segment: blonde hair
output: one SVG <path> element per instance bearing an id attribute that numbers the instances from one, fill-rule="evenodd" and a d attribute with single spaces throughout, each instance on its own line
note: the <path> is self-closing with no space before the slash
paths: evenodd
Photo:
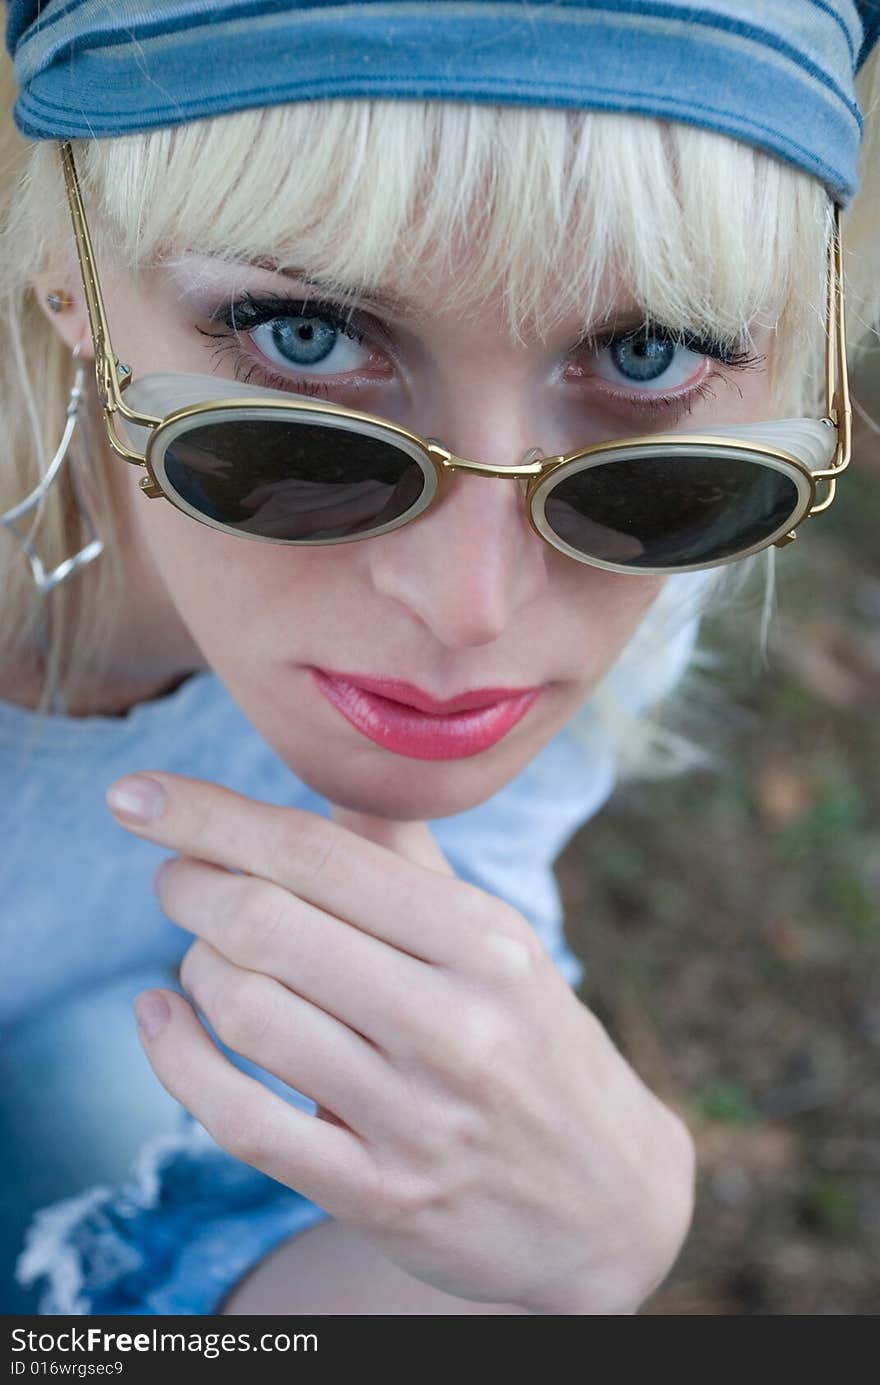
<path id="1" fill-rule="evenodd" d="M 819 410 L 825 253 L 830 215 L 826 192 L 815 179 L 740 142 L 684 125 L 603 113 L 422 101 L 333 100 L 253 109 L 126 137 L 73 142 L 98 263 L 135 269 L 190 251 L 303 265 L 326 281 L 366 290 L 390 279 L 401 292 L 415 294 L 436 267 L 456 266 L 455 306 L 476 306 L 490 294 L 502 293 L 511 336 L 543 335 L 570 313 L 594 327 L 599 284 L 610 269 L 616 269 L 651 318 L 732 342 L 745 340 L 756 319 L 775 327 L 772 366 L 776 415 Z M 0 57 L 0 295 L 4 351 L 0 353 L 1 513 L 33 489 L 61 434 L 72 376 L 71 354 L 43 315 L 28 281 L 50 268 L 63 284 L 80 282 L 57 145 L 21 139 L 9 113 L 16 93 L 6 53 Z M 106 544 L 105 555 L 51 595 L 51 630 L 17 544 L 0 528 L 3 610 L 0 622 L 0 668 L 45 648 L 44 708 L 56 689 L 107 666 L 109 616 L 124 587 L 106 469 L 121 465 L 104 444 L 91 371 L 72 454 Z M 877 128 L 869 132 L 863 189 L 847 219 L 851 321 L 866 325 L 876 318 L 878 171 Z M 38 540 L 47 562 L 58 561 L 85 542 L 67 479 L 42 505 Z M 747 581 L 755 560 L 725 568 L 701 587 L 700 604 Z M 630 738 L 607 679 L 592 708 L 607 708 L 616 741 Z M 651 622 L 660 649 L 683 615 L 663 599 Z M 877 63 L 861 82 L 870 123 L 877 96 Z M 643 637 L 622 658 L 647 658 Z M 647 766 L 652 738 L 641 736 L 640 761 Z"/>

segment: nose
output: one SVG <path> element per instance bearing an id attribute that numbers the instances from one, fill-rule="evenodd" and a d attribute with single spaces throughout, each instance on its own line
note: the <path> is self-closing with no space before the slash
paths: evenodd
<path id="1" fill-rule="evenodd" d="M 547 547 L 530 527 L 524 502 L 524 481 L 451 471 L 441 479 L 439 495 L 417 520 L 374 540 L 370 557 L 372 583 L 384 597 L 403 607 L 449 649 L 484 646 L 499 639 L 524 609 L 542 595 L 548 584 Z M 458 456 L 503 468 L 533 459 L 537 448 L 528 453 L 521 436 L 514 441 L 508 426 L 506 455 L 502 460 L 503 437 L 488 445 L 485 435 L 468 440 L 460 431 L 455 438 L 446 432 L 443 443 Z"/>

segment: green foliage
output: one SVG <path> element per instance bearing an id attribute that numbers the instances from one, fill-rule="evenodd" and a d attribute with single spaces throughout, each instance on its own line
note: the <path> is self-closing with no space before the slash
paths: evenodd
<path id="1" fill-rule="evenodd" d="M 820 899 L 827 911 L 825 918 L 829 924 L 841 923 L 857 936 L 870 936 L 880 933 L 880 909 L 876 895 L 869 891 L 856 872 L 855 861 L 831 871 L 820 883 Z"/>
<path id="2" fill-rule="evenodd" d="M 844 1235 L 854 1230 L 858 1219 L 858 1201 L 851 1187 L 839 1178 L 823 1177 L 811 1184 L 802 1197 L 800 1206 L 803 1219 L 814 1231 L 837 1236 Z"/>
<path id="3" fill-rule="evenodd" d="M 704 1085 L 697 1097 L 697 1105 L 700 1112 L 707 1119 L 735 1125 L 751 1125 L 756 1123 L 759 1117 L 750 1097 L 744 1088 L 738 1083 L 728 1079 L 717 1078 Z"/>

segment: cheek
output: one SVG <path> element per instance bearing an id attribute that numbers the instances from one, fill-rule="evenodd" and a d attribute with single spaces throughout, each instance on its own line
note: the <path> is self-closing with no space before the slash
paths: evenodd
<path id="1" fill-rule="evenodd" d="M 658 575 L 643 576 L 607 572 L 603 570 L 573 563 L 560 555 L 561 566 L 557 568 L 555 621 L 558 641 L 571 641 L 574 647 L 581 647 L 590 657 L 591 671 L 608 666 L 633 635 L 664 587 L 667 579 Z"/>
<path id="2" fill-rule="evenodd" d="M 160 502 L 144 527 L 147 544 L 173 597 L 182 604 L 191 604 L 195 601 L 210 608 L 214 603 L 223 604 L 236 592 L 245 597 L 247 584 L 255 580 L 260 567 L 258 554 L 253 554 L 253 561 L 249 561 L 249 550 L 258 548 L 257 544 L 235 538 L 212 529 L 175 510 L 171 505 Z"/>
<path id="3" fill-rule="evenodd" d="M 149 514 L 138 516 L 141 538 L 152 566 L 185 626 L 218 670 L 246 648 L 253 648 L 259 633 L 283 623 L 290 638 L 297 628 L 321 618 L 308 610 L 310 603 L 317 595 L 332 608 L 332 593 L 327 591 L 328 573 L 323 551 L 318 555 L 224 534 L 192 519 L 160 499 Z M 340 564 L 336 562 L 337 582 Z"/>
<path id="4" fill-rule="evenodd" d="M 600 576 L 606 580 L 600 584 L 600 589 L 594 595 L 600 615 L 602 669 L 599 678 L 609 669 L 629 642 L 659 595 L 667 579 L 658 576 L 644 577 L 604 573 Z"/>
<path id="5" fill-rule="evenodd" d="M 571 715 L 601 681 L 634 636 L 666 585 L 666 577 L 611 573 L 574 562 L 560 555 L 551 557 L 550 569 L 551 579 L 543 599 L 531 610 L 530 617 L 513 636 L 513 642 L 522 653 L 521 663 L 524 673 L 552 670 L 561 681 L 560 723 Z"/>

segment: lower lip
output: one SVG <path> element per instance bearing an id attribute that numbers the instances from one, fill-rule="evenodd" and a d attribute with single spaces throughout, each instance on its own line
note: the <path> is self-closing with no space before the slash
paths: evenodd
<path id="1" fill-rule="evenodd" d="M 329 676 L 321 670 L 309 669 L 312 679 L 319 690 L 353 727 L 375 744 L 402 755 L 425 760 L 440 760 L 462 758 L 478 754 L 500 741 L 524 716 L 542 691 L 540 687 L 474 710 L 444 715 L 433 715 L 365 690 L 355 684 Z"/>

